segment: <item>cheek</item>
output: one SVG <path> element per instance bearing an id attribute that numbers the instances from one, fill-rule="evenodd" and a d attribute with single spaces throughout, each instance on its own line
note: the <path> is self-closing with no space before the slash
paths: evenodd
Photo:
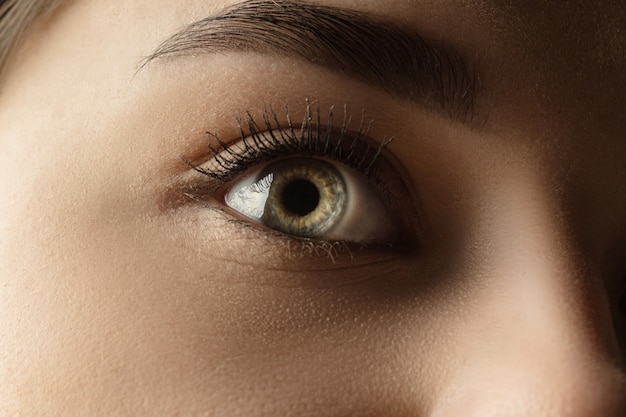
<path id="1" fill-rule="evenodd" d="M 188 242 L 191 231 L 181 225 L 185 211 L 160 211 L 157 200 L 162 191 L 148 181 L 147 186 L 136 165 L 110 164 L 111 156 L 81 162 L 68 151 L 52 152 L 52 146 L 37 151 L 56 156 L 45 160 L 23 156 L 31 169 L 20 176 L 11 207 L 4 207 L 6 236 L 0 258 L 0 268 L 5 279 L 0 291 L 3 301 L 2 350 L 11 360 L 3 362 L 0 383 L 14 392 L 13 398 L 25 398 L 19 393 L 28 392 L 28 402 L 15 407 L 21 410 L 45 408 L 86 415 L 109 410 L 112 416 L 119 411 L 119 398 L 128 398 L 128 406 L 141 409 L 142 398 L 164 412 L 198 407 L 208 409 L 220 407 L 226 414 L 254 410 L 267 401 L 268 389 L 275 393 L 272 406 L 278 409 L 280 402 L 302 403 L 302 399 L 316 397 L 331 407 L 347 397 L 344 407 L 356 402 L 384 404 L 384 398 L 363 398 L 362 386 L 353 384 L 357 380 L 370 380 L 372 384 L 394 386 L 407 397 L 424 395 L 410 382 L 413 373 L 429 374 L 426 365 L 403 370 L 402 358 L 418 352 L 424 364 L 445 363 L 420 340 L 433 340 L 435 325 L 423 318 L 441 316 L 425 307 L 414 321 L 413 315 L 388 306 L 402 300 L 402 286 L 372 280 L 355 289 L 351 286 L 336 290 L 269 286 L 254 283 L 287 282 L 295 278 L 291 273 L 262 272 L 241 265 L 236 254 L 247 254 L 246 240 L 224 250 L 220 234 L 201 251 Z M 231 260 L 210 255 L 220 245 Z M 408 322 L 420 330 L 410 336 L 404 327 Z M 319 273 L 311 275 L 309 283 L 319 279 Z M 392 372 L 396 382 L 386 380 Z M 237 397 L 243 390 L 249 397 Z"/>
<path id="2" fill-rule="evenodd" d="M 5 153 L 0 164 L 4 169 L 0 186 L 4 195 L 0 204 L 0 227 L 3 237 L 0 246 L 0 303 L 2 310 L 0 325 L 0 349 L 8 360 L 0 361 L 0 385 L 13 392 L 13 399 L 26 398 L 17 408 L 21 413 L 42 408 L 52 410 L 76 407 L 66 414 L 93 414 L 94 403 L 100 402 L 114 414 L 116 404 L 126 393 L 142 385 L 140 376 L 153 374 L 143 363 L 155 360 L 152 347 L 171 344 L 161 326 L 166 317 L 174 317 L 175 297 L 164 297 L 163 276 L 174 280 L 184 258 L 173 257 L 170 261 L 157 262 L 172 249 L 165 241 L 169 224 L 164 217 L 159 217 L 156 187 L 145 179 L 140 165 L 124 161 L 128 147 L 122 145 L 121 137 L 96 135 L 94 131 L 77 126 L 60 126 L 51 119 L 47 127 L 59 134 L 54 138 L 26 127 L 19 141 L 13 141 L 14 151 Z"/>

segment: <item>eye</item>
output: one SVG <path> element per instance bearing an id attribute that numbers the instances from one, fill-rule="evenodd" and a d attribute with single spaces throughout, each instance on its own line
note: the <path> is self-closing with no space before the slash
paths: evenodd
<path id="1" fill-rule="evenodd" d="M 389 212 L 370 181 L 357 171 L 338 162 L 314 157 L 291 157 L 271 162 L 255 170 L 240 180 L 235 180 L 224 194 L 224 204 L 235 212 L 255 222 L 288 235 L 308 238 L 368 244 L 378 244 L 393 245 L 398 237 L 398 232 Z"/>
<path id="2" fill-rule="evenodd" d="M 351 117 L 344 105 L 342 122 L 337 126 L 332 105 L 324 117 L 317 106 L 314 110 L 308 102 L 301 126 L 297 129 L 287 107 L 284 114 L 278 114 L 271 109 L 262 111 L 259 124 L 248 111 L 245 120 L 238 119 L 240 141 L 222 141 L 217 133 L 208 133 L 210 157 L 199 166 L 194 165 L 183 157 L 183 161 L 194 171 L 203 175 L 204 181 L 191 180 L 186 195 L 210 208 L 218 208 L 245 222 L 292 237 L 328 243 L 353 243 L 362 245 L 385 246 L 408 253 L 418 249 L 417 239 L 419 219 L 400 164 L 384 148 L 394 139 L 386 137 L 375 140 L 369 136 L 371 123 L 366 123 L 362 112 L 360 124 L 355 131 L 350 128 Z"/>

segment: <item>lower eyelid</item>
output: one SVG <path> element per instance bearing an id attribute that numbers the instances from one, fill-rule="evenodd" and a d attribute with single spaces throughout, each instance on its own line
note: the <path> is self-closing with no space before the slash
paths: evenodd
<path id="1" fill-rule="evenodd" d="M 187 237 L 181 243 L 208 265 L 217 260 L 223 261 L 237 268 L 242 268 L 251 272 L 240 276 L 255 276 L 264 271 L 273 271 L 287 274 L 281 285 L 298 286 L 333 286 L 354 281 L 359 281 L 381 277 L 390 278 L 389 272 L 397 270 L 410 258 L 406 253 L 384 247 L 364 247 L 360 245 L 342 242 L 317 241 L 288 236 L 275 231 L 253 226 L 218 207 L 195 205 L 182 206 L 180 215 L 187 217 L 184 233 Z M 268 285 L 279 285 L 274 277 L 268 281 Z M 361 271 L 362 278 L 354 278 L 355 271 Z"/>

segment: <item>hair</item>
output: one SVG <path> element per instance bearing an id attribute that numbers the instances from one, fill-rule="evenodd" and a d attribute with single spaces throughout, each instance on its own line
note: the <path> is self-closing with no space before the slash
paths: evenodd
<path id="1" fill-rule="evenodd" d="M 62 0 L 0 0 L 0 75 L 6 67 L 9 58 L 25 32 L 35 19 L 51 11 L 61 4 Z"/>

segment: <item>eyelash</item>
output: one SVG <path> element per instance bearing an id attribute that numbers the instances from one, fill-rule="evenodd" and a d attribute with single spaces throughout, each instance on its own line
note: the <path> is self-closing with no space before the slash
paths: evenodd
<path id="1" fill-rule="evenodd" d="M 334 160 L 354 169 L 377 184 L 376 164 L 384 148 L 395 139 L 392 137 L 381 142 L 376 146 L 372 145 L 369 135 L 372 122 L 366 123 L 363 111 L 358 128 L 354 133 L 349 131 L 351 119 L 344 105 L 342 123 L 340 129 L 335 129 L 333 121 L 334 105 L 328 110 L 326 126 L 322 126 L 320 109 L 317 105 L 313 111 L 311 104 L 307 101 L 306 112 L 299 129 L 295 129 L 288 107 L 284 107 L 286 126 L 280 122 L 278 113 L 271 109 L 262 111 L 262 125 L 258 124 L 250 112 L 246 112 L 245 121 L 238 117 L 240 140 L 228 145 L 214 132 L 206 132 L 214 140 L 215 144 L 207 144 L 211 154 L 211 167 L 196 166 L 182 156 L 183 162 L 196 171 L 210 178 L 211 182 L 195 189 L 210 193 L 217 192 L 223 185 L 232 181 L 240 174 L 259 164 L 290 156 L 325 157 Z M 192 193 L 191 198 L 197 198 Z"/>

